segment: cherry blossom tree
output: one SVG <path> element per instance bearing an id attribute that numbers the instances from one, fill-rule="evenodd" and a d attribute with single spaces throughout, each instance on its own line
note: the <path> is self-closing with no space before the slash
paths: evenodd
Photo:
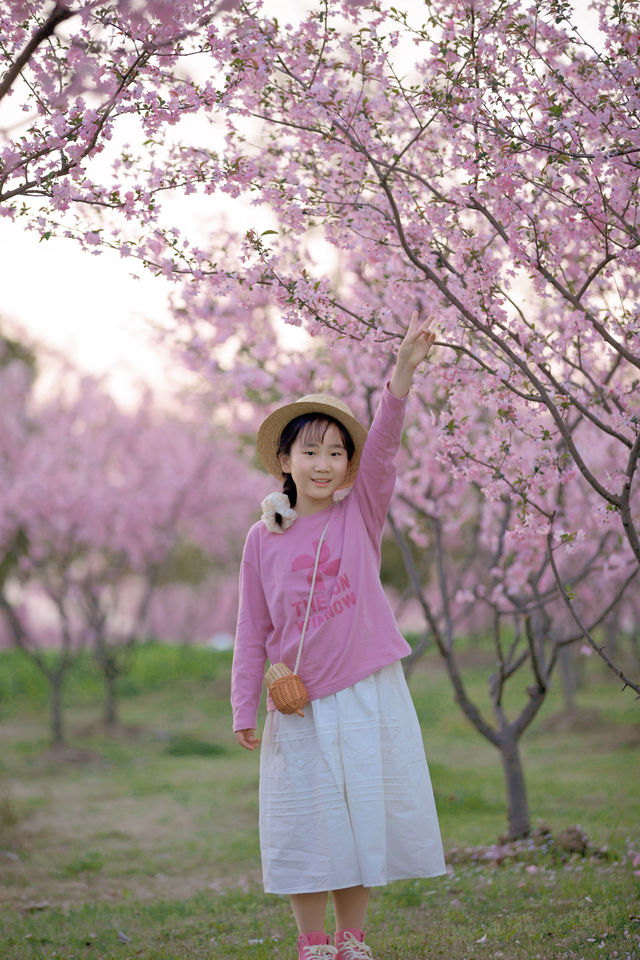
<path id="1" fill-rule="evenodd" d="M 227 588 L 241 556 L 241 533 L 255 517 L 265 484 L 262 476 L 248 471 L 235 454 L 235 442 L 208 427 L 205 410 L 191 411 L 191 421 L 153 414 L 142 408 L 126 424 L 126 437 L 118 442 L 118 508 L 111 514 L 120 517 L 126 542 L 99 554 L 99 568 L 86 570 L 81 587 L 84 614 L 93 631 L 93 639 L 107 684 L 105 722 L 116 723 L 116 682 L 127 669 L 131 653 L 140 637 L 153 634 L 149 631 L 157 620 L 157 607 L 168 584 L 180 582 L 179 560 L 186 550 L 195 553 L 201 581 L 198 588 L 218 595 L 222 586 Z M 213 589 L 206 579 L 207 573 L 219 581 Z M 163 637 L 170 622 L 180 626 L 175 616 L 164 623 Z M 214 631 L 213 615 L 208 630 Z M 205 611 L 212 613 L 210 605 L 205 603 Z"/>
<path id="2" fill-rule="evenodd" d="M 63 742 L 63 686 L 76 657 L 86 649 L 94 651 L 106 682 L 105 721 L 116 722 L 116 682 L 126 669 L 134 645 L 147 628 L 154 591 L 173 577 L 176 555 L 188 545 L 197 550 L 204 567 L 239 562 L 238 530 L 246 527 L 256 511 L 264 480 L 238 468 L 232 442 L 207 422 L 203 410 L 162 411 L 149 398 L 133 413 L 121 411 L 96 380 L 75 377 L 72 386 L 53 398 L 31 404 L 22 434 L 4 447 L 1 466 L 3 495 L 2 546 L 13 561 L 0 582 L 0 607 L 14 643 L 43 671 L 51 687 L 52 742 Z M 237 473 L 233 486 L 227 479 Z"/>
<path id="3" fill-rule="evenodd" d="M 545 517 L 550 511 L 561 522 L 547 532 L 534 524 L 524 528 L 518 516 L 518 499 L 501 490 L 491 471 L 463 480 L 456 476 L 456 461 L 448 456 L 446 431 L 429 439 L 427 418 L 418 415 L 409 427 L 407 444 L 413 458 L 401 478 L 390 522 L 425 619 L 424 644 L 435 644 L 449 674 L 456 703 L 477 731 L 498 749 L 504 773 L 509 836 L 525 836 L 531 827 L 520 741 L 540 711 L 569 650 L 584 644 L 584 635 L 565 605 L 566 593 L 579 594 L 581 612 L 592 634 L 632 591 L 639 570 L 627 543 L 609 527 L 600 528 L 595 517 L 593 493 L 572 479 L 545 491 L 544 502 L 531 505 Z M 484 634 L 493 655 L 487 678 L 486 699 L 472 696 L 464 675 L 464 653 L 457 650 L 462 636 Z M 466 435 L 475 453 L 491 444 L 493 424 L 485 419 Z M 421 579 L 407 536 L 432 560 Z M 579 527 L 583 535 L 578 542 L 561 527 Z M 516 437 L 513 447 L 522 446 L 522 437 Z M 414 440 L 418 432 L 423 439 L 421 445 Z M 517 451 L 526 460 L 527 448 Z"/>
<path id="4" fill-rule="evenodd" d="M 72 418 L 55 418 L 52 409 L 45 410 L 39 424 L 34 423 L 31 390 L 11 391 L 16 378 L 15 362 L 2 371 L 2 390 L 5 403 L 3 421 L 12 424 L 11 434 L 4 433 L 1 458 L 2 508 L 1 548 L 5 573 L 0 584 L 0 610 L 12 641 L 36 664 L 48 681 L 50 693 L 52 743 L 59 744 L 63 741 L 62 690 L 70 668 L 87 641 L 86 631 L 73 615 L 73 581 L 69 574 L 72 565 L 78 561 L 81 546 L 64 535 L 75 525 L 79 496 L 78 483 L 70 483 L 69 468 L 81 461 L 78 443 L 71 430 Z M 63 504 L 70 501 L 73 508 L 64 515 Z"/>

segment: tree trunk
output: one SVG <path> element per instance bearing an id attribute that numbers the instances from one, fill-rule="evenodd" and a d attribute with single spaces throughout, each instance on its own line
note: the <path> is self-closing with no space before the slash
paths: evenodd
<path id="1" fill-rule="evenodd" d="M 526 788 L 518 741 L 513 732 L 508 728 L 503 728 L 500 735 L 500 750 L 505 782 L 508 811 L 508 839 L 515 839 L 527 836 L 530 832 L 530 818 Z"/>
<path id="2" fill-rule="evenodd" d="M 118 721 L 118 703 L 116 686 L 119 672 L 116 660 L 114 656 L 105 652 L 102 662 L 105 685 L 104 718 L 105 726 L 110 727 L 115 726 Z"/>
<path id="3" fill-rule="evenodd" d="M 50 723 L 51 745 L 55 747 L 64 745 L 64 740 L 63 713 L 62 700 L 63 672 L 56 672 L 49 675 L 50 687 Z"/>

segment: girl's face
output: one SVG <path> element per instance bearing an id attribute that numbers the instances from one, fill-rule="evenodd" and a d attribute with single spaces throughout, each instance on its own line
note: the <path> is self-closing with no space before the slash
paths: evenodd
<path id="1" fill-rule="evenodd" d="M 289 454 L 280 454 L 280 461 L 284 472 L 291 474 L 297 489 L 296 513 L 301 516 L 317 512 L 332 504 L 334 494 L 344 483 L 349 465 L 348 456 L 339 429 L 333 424 L 328 424 L 323 436 L 318 435 L 318 431 L 312 431 L 307 428 L 303 429 L 292 445 Z"/>

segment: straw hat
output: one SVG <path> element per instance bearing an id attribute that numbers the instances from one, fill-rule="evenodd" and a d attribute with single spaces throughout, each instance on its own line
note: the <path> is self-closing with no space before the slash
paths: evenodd
<path id="1" fill-rule="evenodd" d="M 360 457 L 368 431 L 355 417 L 347 404 L 332 396 L 324 394 L 314 394 L 304 396 L 275 410 L 263 422 L 258 431 L 257 438 L 257 453 L 270 474 L 282 481 L 284 476 L 277 453 L 281 435 L 286 425 L 299 416 L 308 413 L 320 413 L 328 415 L 341 423 L 345 427 L 354 443 L 355 449 L 345 480 L 345 485 L 354 481 L 358 469 Z"/>

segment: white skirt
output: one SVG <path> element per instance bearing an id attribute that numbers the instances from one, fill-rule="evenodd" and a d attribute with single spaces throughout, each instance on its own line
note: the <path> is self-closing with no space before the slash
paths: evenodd
<path id="1" fill-rule="evenodd" d="M 304 709 L 305 717 L 269 712 L 263 735 L 260 770 L 260 838 L 265 892 L 282 894 L 328 891 L 359 885 L 378 886 L 399 879 L 437 876 L 446 872 L 435 804 L 419 724 L 399 660 L 345 690 L 314 701 Z"/>

